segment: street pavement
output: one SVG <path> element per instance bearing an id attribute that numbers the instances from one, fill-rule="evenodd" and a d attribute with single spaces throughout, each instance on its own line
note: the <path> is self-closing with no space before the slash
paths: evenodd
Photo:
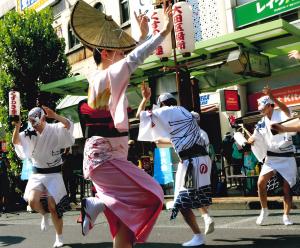
<path id="1" fill-rule="evenodd" d="M 294 222 L 294 226 L 284 226 L 282 223 L 282 211 L 277 209 L 271 211 L 271 215 L 265 226 L 256 226 L 255 220 L 260 210 L 237 209 L 233 210 L 220 210 L 212 208 L 211 212 L 215 220 L 215 232 L 206 237 L 206 247 L 235 247 L 239 248 L 258 247 L 296 247 L 300 247 L 300 209 L 293 209 L 291 216 Z M 0 247 L 29 248 L 49 248 L 53 245 L 55 236 L 53 226 L 46 232 L 40 232 L 40 215 L 35 213 L 19 212 L 19 215 L 11 214 L 3 214 L 0 218 Z M 112 247 L 108 226 L 104 216 L 100 214 L 94 228 L 87 237 L 82 237 L 81 232 L 80 225 L 76 223 L 76 219 L 79 214 L 79 211 L 70 211 L 64 215 L 64 239 L 66 248 L 105 248 Z M 190 239 L 192 234 L 180 215 L 179 215 L 175 221 L 169 221 L 170 211 L 164 210 L 161 214 L 149 238 L 148 243 L 136 245 L 139 248 L 176 248 L 181 247 L 181 243 Z M 198 212 L 195 212 L 200 226 L 203 230 L 203 221 Z"/>

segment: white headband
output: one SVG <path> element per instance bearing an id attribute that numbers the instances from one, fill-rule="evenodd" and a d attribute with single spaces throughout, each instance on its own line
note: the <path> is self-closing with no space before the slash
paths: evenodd
<path id="1" fill-rule="evenodd" d="M 169 99 L 175 99 L 175 97 L 170 93 L 165 93 L 161 94 L 158 98 L 157 103 L 158 106 L 161 106 L 161 103 Z"/>
<path id="2" fill-rule="evenodd" d="M 260 111 L 268 104 L 274 104 L 274 101 L 268 96 L 263 96 L 257 100 L 258 102 L 258 110 Z"/>
<path id="3" fill-rule="evenodd" d="M 28 114 L 28 118 L 30 121 L 33 127 L 38 125 L 42 122 L 41 121 L 42 118 L 45 114 L 43 109 L 39 107 L 34 107 L 36 108 L 31 109 L 29 113 Z"/>

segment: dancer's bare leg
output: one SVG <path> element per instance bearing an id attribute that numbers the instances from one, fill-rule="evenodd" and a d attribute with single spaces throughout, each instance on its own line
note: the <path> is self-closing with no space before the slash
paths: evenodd
<path id="1" fill-rule="evenodd" d="M 32 209 L 38 212 L 43 215 L 46 213 L 42 206 L 41 202 L 40 201 L 41 196 L 43 192 L 35 190 L 31 190 L 29 194 L 28 203 L 28 204 L 31 208 Z"/>
<path id="2" fill-rule="evenodd" d="M 192 210 L 193 209 L 180 209 L 180 211 L 182 214 L 186 223 L 189 225 L 192 230 L 194 234 L 200 234 L 201 232 L 198 224 L 196 220 L 196 218 Z"/>
<path id="3" fill-rule="evenodd" d="M 56 209 L 56 205 L 55 201 L 53 197 L 49 196 L 48 199 L 48 208 L 51 214 L 52 220 L 53 223 L 56 231 L 56 238 L 53 247 L 62 247 L 63 245 L 63 237 L 62 233 L 63 229 L 63 219 L 58 217 L 58 215 Z"/>
<path id="4" fill-rule="evenodd" d="M 57 234 L 60 235 L 62 234 L 63 226 L 63 219 L 58 217 L 56 210 L 56 204 L 52 196 L 48 197 L 48 208 L 51 214 L 52 220 Z"/>
<path id="5" fill-rule="evenodd" d="M 203 207 L 199 209 L 199 210 L 202 215 L 207 214 L 208 214 L 208 207 Z"/>
<path id="6" fill-rule="evenodd" d="M 118 231 L 113 241 L 113 248 L 132 248 L 133 246 L 133 234 L 131 230 L 124 224 L 121 222 L 119 222 L 118 227 Z"/>
<path id="7" fill-rule="evenodd" d="M 284 205 L 283 214 L 283 224 L 286 225 L 293 225 L 293 223 L 290 218 L 289 215 L 292 206 L 292 202 L 293 198 L 291 192 L 289 183 L 285 180 L 284 179 L 283 186 L 283 192 L 284 196 L 283 201 Z"/>
<path id="8" fill-rule="evenodd" d="M 283 192 L 284 196 L 283 200 L 284 206 L 284 213 L 285 215 L 289 215 L 292 205 L 292 196 L 290 192 L 290 186 L 286 180 L 284 180 L 283 185 Z"/>
<path id="9" fill-rule="evenodd" d="M 256 224 L 259 225 L 263 225 L 266 220 L 267 216 L 269 215 L 267 203 L 267 184 L 269 180 L 270 179 L 271 179 L 274 174 L 274 172 L 272 171 L 264 175 L 260 175 L 258 181 L 257 185 L 258 187 L 258 193 L 260 200 L 261 207 L 261 211 L 260 214 L 256 220 Z"/>
<path id="10" fill-rule="evenodd" d="M 274 174 L 274 172 L 272 171 L 264 175 L 260 175 L 258 181 L 257 185 L 258 187 L 258 194 L 260 199 L 260 203 L 262 208 L 267 208 L 267 189 L 266 189 L 269 179 L 271 179 Z"/>

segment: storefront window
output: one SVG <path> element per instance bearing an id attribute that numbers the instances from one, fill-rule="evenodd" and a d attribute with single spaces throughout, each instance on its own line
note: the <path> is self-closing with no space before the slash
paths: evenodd
<path id="1" fill-rule="evenodd" d="M 69 50 L 80 44 L 80 41 L 76 38 L 70 25 L 68 25 L 68 32 Z"/>
<path id="2" fill-rule="evenodd" d="M 103 12 L 104 8 L 102 3 L 100 2 L 99 2 L 95 4 L 94 7 L 95 8 L 100 11 Z"/>
<path id="3" fill-rule="evenodd" d="M 128 0 L 120 0 L 120 12 L 121 24 L 123 24 L 129 21 L 129 4 Z"/>

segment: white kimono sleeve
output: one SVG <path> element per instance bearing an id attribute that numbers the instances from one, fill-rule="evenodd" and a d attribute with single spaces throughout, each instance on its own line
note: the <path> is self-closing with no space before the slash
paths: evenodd
<path id="1" fill-rule="evenodd" d="M 129 53 L 127 57 L 113 64 L 107 69 L 108 73 L 108 77 L 110 84 L 110 91 L 111 93 L 109 101 L 109 108 L 116 128 L 120 131 L 128 131 L 128 120 L 127 111 L 128 101 L 125 94 L 129 81 L 131 75 L 136 69 L 139 65 L 143 64 L 144 60 L 156 49 L 159 44 L 163 41 L 164 37 L 158 34 L 134 49 L 133 51 Z"/>
<path id="2" fill-rule="evenodd" d="M 164 138 L 170 138 L 170 133 L 168 132 L 168 128 L 164 121 L 167 120 L 163 118 L 163 113 L 162 109 L 156 109 L 152 111 L 141 111 L 140 116 L 140 122 L 138 140 L 143 141 L 148 141 L 153 142 L 158 139 L 163 137 Z"/>
<path id="3" fill-rule="evenodd" d="M 261 133 L 259 131 L 255 130 L 252 136 L 254 140 L 254 144 L 250 146 L 253 153 L 258 160 L 258 161 L 262 162 L 265 157 L 266 157 L 267 153 L 268 146 L 265 139 Z"/>
<path id="4" fill-rule="evenodd" d="M 31 158 L 34 147 L 34 139 L 35 141 L 36 137 L 32 136 L 31 139 L 28 137 L 26 137 L 24 132 L 21 132 L 19 135 L 21 144 L 16 144 L 14 145 L 15 149 L 15 151 L 18 157 L 22 160 L 29 158 Z"/>
<path id="5" fill-rule="evenodd" d="M 58 146 L 62 148 L 65 148 L 70 147 L 74 144 L 75 140 L 73 136 L 74 123 L 69 120 L 68 120 L 70 124 L 70 128 L 69 129 L 65 128 L 63 124 L 59 122 L 54 124 L 55 126 L 55 130 L 58 137 Z"/>

